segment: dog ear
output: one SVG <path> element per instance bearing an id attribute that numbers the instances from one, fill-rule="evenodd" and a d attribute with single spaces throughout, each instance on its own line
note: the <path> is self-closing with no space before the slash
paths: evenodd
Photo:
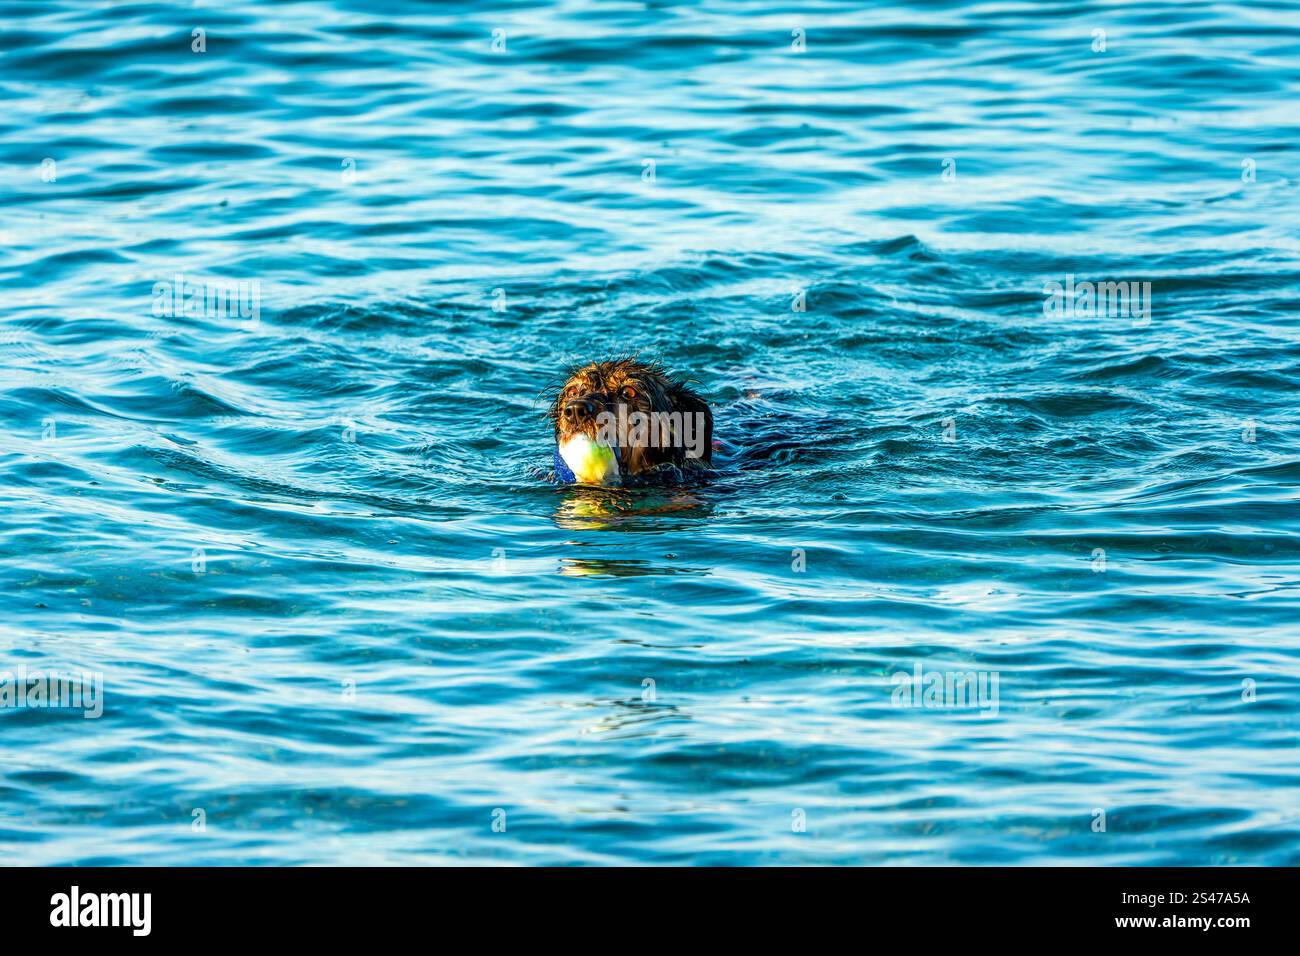
<path id="1" fill-rule="evenodd" d="M 624 464 L 626 473 L 630 475 L 637 475 L 650 470 L 667 460 L 664 449 L 647 446 L 633 446 L 623 449 L 626 456 Z"/>
<path id="2" fill-rule="evenodd" d="M 702 453 L 699 460 L 711 466 L 713 443 L 713 416 L 706 402 L 687 386 L 681 385 L 672 388 L 668 394 L 674 410 L 682 412 L 684 418 L 687 414 L 702 416 L 697 420 L 703 424 Z M 681 442 L 681 436 L 677 436 L 681 457 L 685 457 L 686 451 Z M 693 434 L 699 435 L 698 426 Z"/>

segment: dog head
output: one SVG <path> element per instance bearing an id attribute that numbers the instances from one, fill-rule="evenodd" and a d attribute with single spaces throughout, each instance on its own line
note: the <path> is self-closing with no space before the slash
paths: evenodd
<path id="1" fill-rule="evenodd" d="M 621 477 L 641 475 L 667 463 L 688 469 L 712 464 L 712 415 L 706 403 L 680 377 L 672 375 L 657 364 L 633 359 L 617 359 L 571 367 L 548 412 L 560 445 L 580 433 L 615 450 Z"/>

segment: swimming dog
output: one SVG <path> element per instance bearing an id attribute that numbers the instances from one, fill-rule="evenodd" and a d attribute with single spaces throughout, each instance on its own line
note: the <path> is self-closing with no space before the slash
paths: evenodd
<path id="1" fill-rule="evenodd" d="M 557 443 L 556 474 L 559 480 L 606 484 L 638 483 L 659 480 L 671 481 L 702 476 L 711 467 L 713 447 L 713 416 L 707 404 L 687 383 L 689 379 L 669 373 L 658 363 L 622 358 L 573 366 L 566 371 L 564 381 L 551 402 L 547 416 L 554 426 Z M 578 445 L 609 457 L 608 467 L 589 472 L 571 463 Z"/>

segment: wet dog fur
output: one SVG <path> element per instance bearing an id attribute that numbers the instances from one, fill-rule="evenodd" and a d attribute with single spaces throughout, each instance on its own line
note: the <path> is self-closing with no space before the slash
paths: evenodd
<path id="1" fill-rule="evenodd" d="M 706 402 L 689 386 L 687 378 L 670 373 L 659 364 L 629 357 L 575 365 L 565 370 L 563 383 L 555 391 L 547 412 L 559 444 L 579 432 L 595 440 L 603 423 L 639 412 L 648 417 L 656 413 L 666 413 L 660 420 L 673 423 L 658 443 L 633 436 L 631 441 L 609 442 L 618 460 L 620 479 L 648 481 L 658 474 L 674 477 L 674 468 L 682 477 L 703 474 L 711 468 L 713 448 L 713 415 Z M 688 415 L 692 417 L 685 430 L 675 423 L 685 422 Z"/>

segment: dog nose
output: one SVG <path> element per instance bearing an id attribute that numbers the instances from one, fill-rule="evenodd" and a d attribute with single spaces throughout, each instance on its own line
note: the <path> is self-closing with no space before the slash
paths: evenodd
<path id="1" fill-rule="evenodd" d="M 595 405 L 587 399 L 579 399 L 567 403 L 563 410 L 564 419 L 572 424 L 595 416 Z"/>

